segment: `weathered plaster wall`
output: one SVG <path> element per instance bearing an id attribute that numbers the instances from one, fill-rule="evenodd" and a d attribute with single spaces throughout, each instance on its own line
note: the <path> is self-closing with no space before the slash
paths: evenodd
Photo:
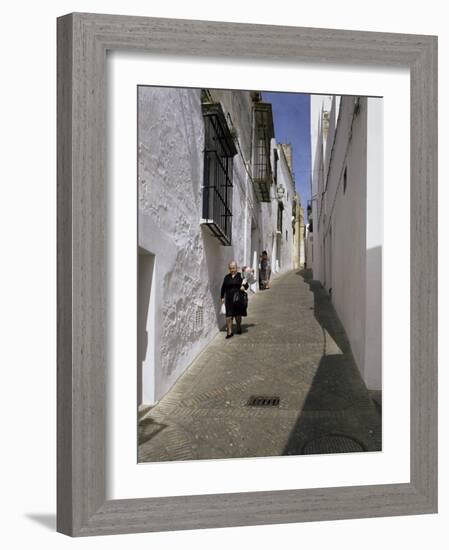
<path id="1" fill-rule="evenodd" d="M 155 304 L 155 317 L 147 320 L 148 331 L 155 327 L 155 341 L 154 364 L 151 360 L 145 367 L 152 370 L 143 380 L 154 378 L 154 400 L 158 400 L 167 390 L 189 362 L 195 353 L 195 348 L 212 338 L 214 331 L 210 328 L 216 325 L 214 302 L 209 281 L 202 285 L 198 283 L 207 271 L 202 232 L 198 222 L 201 215 L 202 156 L 204 137 L 199 91 L 163 88 L 139 87 L 139 245 L 155 256 L 154 280 Z M 152 401 L 143 388 L 145 401 Z"/>

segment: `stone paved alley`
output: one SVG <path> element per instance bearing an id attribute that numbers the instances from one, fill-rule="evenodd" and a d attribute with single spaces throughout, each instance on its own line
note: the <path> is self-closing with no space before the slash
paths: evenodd
<path id="1" fill-rule="evenodd" d="M 225 332 L 220 332 L 158 404 L 139 412 L 139 462 L 173 460 L 225 458 L 381 450 L 381 413 L 367 390 L 355 364 L 346 335 L 327 294 L 318 282 L 312 281 L 310 270 L 294 270 L 275 278 L 270 290 L 260 292 L 251 297 L 242 334 L 225 341 Z M 248 407 L 247 401 L 252 395 L 279 396 L 279 407 Z"/>

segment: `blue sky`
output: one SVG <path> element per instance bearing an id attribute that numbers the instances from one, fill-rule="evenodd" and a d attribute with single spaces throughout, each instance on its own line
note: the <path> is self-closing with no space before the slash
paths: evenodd
<path id="1" fill-rule="evenodd" d="M 293 170 L 296 182 L 296 190 L 300 193 L 302 204 L 306 213 L 307 200 L 310 200 L 310 175 L 311 171 L 310 150 L 310 95 L 306 94 L 292 93 L 262 92 L 263 100 L 272 104 L 275 134 L 276 141 L 279 143 L 291 143 L 293 150 Z"/>

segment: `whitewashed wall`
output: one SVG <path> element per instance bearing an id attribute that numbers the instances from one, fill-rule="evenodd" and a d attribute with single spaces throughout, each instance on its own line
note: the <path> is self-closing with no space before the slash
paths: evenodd
<path id="1" fill-rule="evenodd" d="M 366 288 L 366 100 L 362 101 L 358 115 L 354 115 L 354 97 L 343 97 L 341 104 L 341 113 L 328 176 L 328 186 L 325 197 L 327 217 L 322 225 L 323 231 L 319 233 L 323 244 L 325 261 L 323 282 L 326 289 L 332 289 L 332 301 L 341 321 L 345 327 L 357 365 L 363 373 L 365 360 Z M 343 190 L 345 168 L 347 175 L 347 188 Z"/>
<path id="2" fill-rule="evenodd" d="M 319 201 L 324 190 L 324 160 L 326 141 L 322 131 L 322 119 L 323 111 L 330 111 L 332 100 L 332 96 L 322 95 L 311 95 L 310 101 L 311 151 L 312 181 L 312 208 L 313 232 L 319 231 L 319 226 L 320 205 Z M 313 253 L 308 257 L 312 256 L 312 263 L 309 262 L 309 267 L 313 268 L 314 277 L 320 281 L 323 277 L 322 268 L 324 263 L 322 257 L 321 243 L 319 239 L 312 237 L 313 241 Z"/>
<path id="3" fill-rule="evenodd" d="M 293 269 L 293 231 L 292 224 L 293 204 L 295 188 L 291 173 L 288 167 L 285 156 L 275 139 L 271 139 L 271 162 L 273 170 L 275 165 L 274 160 L 274 150 L 277 149 L 279 158 L 277 168 L 277 188 L 273 185 L 271 189 L 271 202 L 261 204 L 261 245 L 260 250 L 266 250 L 268 254 L 271 266 L 273 276 L 277 273 L 281 273 Z M 277 233 L 278 204 L 281 199 L 284 206 L 283 215 L 283 231 L 281 235 Z M 279 199 L 277 193 L 277 189 L 282 185 L 285 190 L 283 197 Z"/>
<path id="4" fill-rule="evenodd" d="M 313 266 L 314 278 L 320 280 L 327 291 L 331 293 L 332 301 L 339 317 L 346 330 L 357 365 L 370 389 L 381 389 L 381 259 L 382 237 L 382 105 L 379 99 L 361 98 L 357 105 L 354 97 L 345 96 L 331 99 L 319 97 L 314 100 L 315 119 L 321 121 L 311 134 L 318 140 L 314 148 L 315 162 L 313 169 L 313 190 L 316 195 L 313 213 Z M 328 128 L 323 131 L 322 122 L 315 114 L 329 109 Z"/>
<path id="5" fill-rule="evenodd" d="M 294 243 L 293 236 L 292 218 L 293 212 L 293 204 L 295 189 L 290 169 L 283 151 L 279 146 L 278 150 L 279 154 L 278 173 L 278 187 L 282 185 L 285 191 L 282 201 L 284 206 L 283 215 L 283 224 L 282 234 L 278 236 L 277 242 L 280 243 L 280 252 L 278 255 L 280 259 L 279 266 L 279 272 L 284 272 L 293 269 L 293 247 Z M 277 209 L 275 215 L 274 224 L 277 224 Z M 275 206 L 277 206 L 275 201 Z"/>

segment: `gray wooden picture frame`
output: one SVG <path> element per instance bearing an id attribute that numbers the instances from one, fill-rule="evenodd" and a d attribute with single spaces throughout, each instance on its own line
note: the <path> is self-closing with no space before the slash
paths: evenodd
<path id="1" fill-rule="evenodd" d="M 58 18 L 58 248 L 58 360 L 57 531 L 77 536 L 267 524 L 432 513 L 437 512 L 437 37 L 431 36 L 287 27 L 76 13 Z M 107 270 L 106 95 L 106 50 L 123 50 L 180 55 L 337 63 L 409 67 L 411 76 L 411 364 L 411 483 L 376 485 L 117 500 L 106 500 L 106 401 L 105 390 L 108 360 L 106 334 L 107 308 Z"/>

